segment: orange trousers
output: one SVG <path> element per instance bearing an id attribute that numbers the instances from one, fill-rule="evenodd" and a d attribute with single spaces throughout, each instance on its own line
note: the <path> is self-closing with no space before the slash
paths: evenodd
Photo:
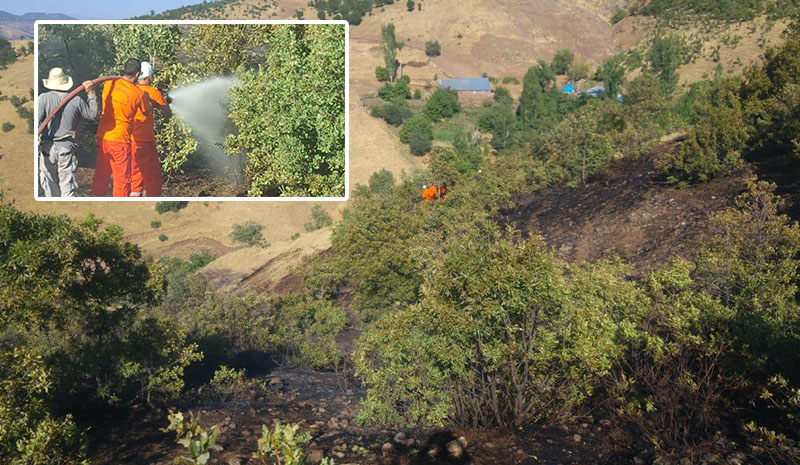
<path id="1" fill-rule="evenodd" d="M 127 143 L 115 141 L 109 141 L 104 139 L 98 146 L 97 159 L 93 178 L 92 191 L 95 196 L 105 196 L 107 192 L 109 178 L 113 179 L 113 188 L 112 193 L 114 197 L 125 197 L 129 196 L 131 189 L 131 145 Z"/>
<path id="2" fill-rule="evenodd" d="M 131 175 L 131 196 L 142 196 L 145 191 L 147 197 L 157 197 L 161 196 L 162 181 L 162 175 L 161 166 L 158 155 L 155 142 L 137 142 L 132 140 L 131 144 L 132 152 Z"/>

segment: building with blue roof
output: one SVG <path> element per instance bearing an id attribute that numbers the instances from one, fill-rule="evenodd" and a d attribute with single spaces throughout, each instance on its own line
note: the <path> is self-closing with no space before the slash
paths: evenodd
<path id="1" fill-rule="evenodd" d="M 488 78 L 482 78 L 470 78 L 448 79 L 440 79 L 440 88 L 447 88 L 459 92 L 492 92 L 491 84 Z"/>

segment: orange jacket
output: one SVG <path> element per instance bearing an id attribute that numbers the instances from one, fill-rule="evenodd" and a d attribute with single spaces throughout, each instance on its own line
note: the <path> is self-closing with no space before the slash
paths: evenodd
<path id="1" fill-rule="evenodd" d="M 135 116 L 132 133 L 132 140 L 140 142 L 155 142 L 153 112 L 145 115 L 140 107 Z M 151 102 L 160 106 L 166 106 L 167 104 L 164 98 L 159 90 L 151 86 L 143 85 L 137 86 L 148 94 L 149 94 Z"/>
<path id="2" fill-rule="evenodd" d="M 424 190 L 423 189 L 422 195 L 424 199 L 429 200 L 434 200 L 436 197 L 437 191 L 437 187 L 435 186 L 429 186 L 429 187 Z"/>
<path id="3" fill-rule="evenodd" d="M 145 101 L 144 92 L 135 85 L 120 78 L 106 83 L 103 88 L 102 107 L 102 114 L 97 131 L 98 141 L 104 140 L 129 143 L 131 136 L 135 116 L 138 110 L 145 114 L 149 114 L 151 110 Z"/>

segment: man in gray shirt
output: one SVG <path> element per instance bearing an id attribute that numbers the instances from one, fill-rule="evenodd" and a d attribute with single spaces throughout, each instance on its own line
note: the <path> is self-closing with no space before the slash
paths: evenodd
<path id="1" fill-rule="evenodd" d="M 76 97 L 69 101 L 49 123 L 41 134 L 38 148 L 39 168 L 39 194 L 49 197 L 75 197 L 77 189 L 76 175 L 77 167 L 77 131 L 82 118 L 89 120 L 96 120 L 100 113 L 100 99 L 90 81 L 85 81 L 83 85 L 89 98 Z M 39 96 L 37 112 L 39 126 L 68 94 L 73 85 L 72 78 L 60 68 L 52 68 L 47 79 L 43 79 L 44 87 L 51 90 Z"/>

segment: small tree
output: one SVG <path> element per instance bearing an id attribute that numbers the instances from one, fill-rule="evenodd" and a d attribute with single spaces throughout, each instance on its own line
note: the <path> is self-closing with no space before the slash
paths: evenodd
<path id="1" fill-rule="evenodd" d="M 677 34 L 670 34 L 665 37 L 660 31 L 654 38 L 650 49 L 647 55 L 649 66 L 648 71 L 652 73 L 657 77 L 661 92 L 667 95 L 672 93 L 675 89 L 677 85 L 679 77 L 677 71 L 682 61 L 683 43 L 682 39 Z"/>
<path id="2" fill-rule="evenodd" d="M 267 246 L 264 242 L 262 233 L 263 227 L 262 225 L 253 221 L 249 221 L 244 224 L 234 224 L 232 227 L 231 238 L 234 242 L 242 244 L 249 247 L 257 246 L 262 247 Z"/>
<path id="3" fill-rule="evenodd" d="M 389 74 L 386 68 L 382 66 L 379 66 L 375 68 L 375 76 L 377 80 L 381 82 L 388 81 L 389 79 Z"/>
<path id="4" fill-rule="evenodd" d="M 410 12 L 414 11 L 416 5 L 414 1 L 412 0 L 407 0 L 406 4 L 407 8 L 408 11 Z"/>
<path id="5" fill-rule="evenodd" d="M 389 76 L 389 81 L 394 82 L 396 76 L 398 63 L 396 58 L 397 54 L 403 47 L 403 43 L 396 40 L 394 23 L 390 23 L 390 24 L 381 26 L 381 44 L 380 46 L 383 53 L 385 66 Z"/>
<path id="6" fill-rule="evenodd" d="M 552 63 L 552 68 L 555 73 L 561 75 L 566 74 L 575 60 L 575 55 L 571 50 L 567 49 L 563 49 L 558 51 L 554 57 Z"/>
<path id="7" fill-rule="evenodd" d="M 311 211 L 311 217 L 310 221 L 304 224 L 305 230 L 308 232 L 314 231 L 322 228 L 327 227 L 332 225 L 332 220 L 328 213 L 319 205 L 315 205 Z"/>
<path id="8" fill-rule="evenodd" d="M 438 41 L 427 41 L 425 44 L 425 52 L 428 57 L 433 57 L 441 55 L 441 49 L 440 45 Z"/>
<path id="9" fill-rule="evenodd" d="M 457 93 L 449 89 L 440 88 L 436 90 L 426 104 L 423 110 L 423 114 L 432 121 L 438 121 L 444 118 L 448 118 L 452 116 L 460 110 L 460 105 L 458 99 Z"/>
<path id="10" fill-rule="evenodd" d="M 620 87 L 624 85 L 625 79 L 624 55 L 615 55 L 604 62 L 598 70 L 597 75 L 598 79 L 604 82 L 607 98 L 615 98 L 620 91 Z"/>
<path id="11" fill-rule="evenodd" d="M 423 115 L 416 115 L 405 122 L 400 131 L 399 136 L 401 141 L 410 145 L 412 153 L 419 156 L 423 155 L 429 151 L 432 144 L 433 136 L 433 127 L 431 121 Z"/>
<path id="12" fill-rule="evenodd" d="M 15 127 L 12 123 L 7 121 L 8 122 L 3 123 L 2 128 L 3 132 L 7 132 L 11 131 Z"/>

